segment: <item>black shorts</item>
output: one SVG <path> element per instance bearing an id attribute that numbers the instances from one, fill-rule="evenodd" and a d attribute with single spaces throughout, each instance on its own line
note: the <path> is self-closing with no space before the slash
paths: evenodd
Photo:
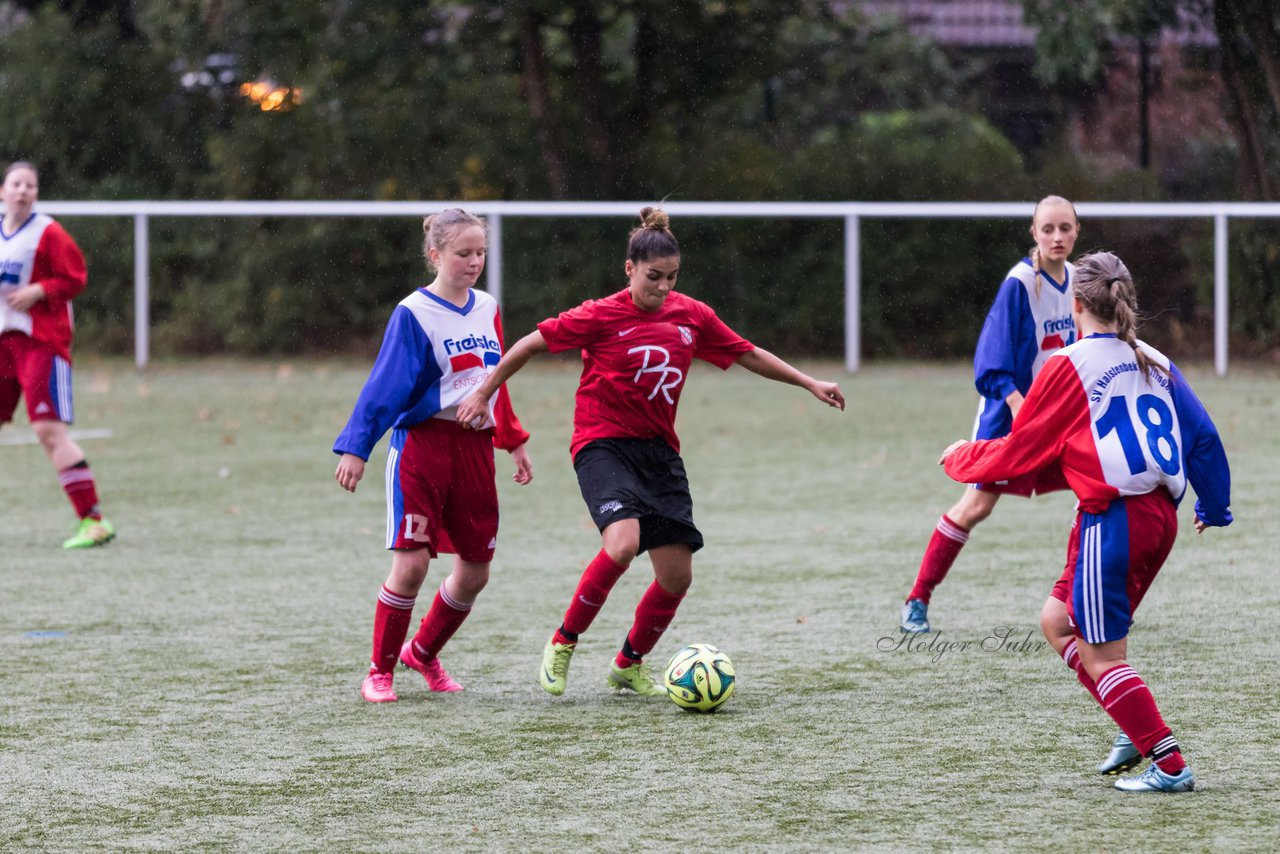
<path id="1" fill-rule="evenodd" d="M 681 458 L 662 438 L 647 439 L 598 439 L 582 447 L 573 460 L 581 492 L 594 522 L 601 531 L 614 522 L 627 519 L 638 519 L 640 523 L 639 553 L 663 545 L 686 544 L 695 552 L 703 546 L 703 538 L 693 522 L 692 503 L 685 467 Z"/>

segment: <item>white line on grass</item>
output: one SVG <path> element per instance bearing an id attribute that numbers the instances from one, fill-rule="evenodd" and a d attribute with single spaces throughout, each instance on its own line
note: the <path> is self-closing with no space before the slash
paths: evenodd
<path id="1" fill-rule="evenodd" d="M 37 444 L 38 440 L 34 434 L 29 431 L 19 430 L 0 434 L 0 446 L 11 446 L 31 444 Z M 69 437 L 74 440 L 97 439 L 112 438 L 112 430 L 104 428 L 92 428 L 94 429 L 72 430 L 68 431 Z"/>

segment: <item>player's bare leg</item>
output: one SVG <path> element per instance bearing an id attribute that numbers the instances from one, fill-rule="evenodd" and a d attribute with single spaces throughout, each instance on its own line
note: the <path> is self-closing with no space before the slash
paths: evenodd
<path id="1" fill-rule="evenodd" d="M 31 423 L 32 429 L 56 470 L 61 471 L 85 459 L 85 454 L 78 444 L 70 438 L 67 427 L 63 422 L 50 420 L 39 420 Z"/>

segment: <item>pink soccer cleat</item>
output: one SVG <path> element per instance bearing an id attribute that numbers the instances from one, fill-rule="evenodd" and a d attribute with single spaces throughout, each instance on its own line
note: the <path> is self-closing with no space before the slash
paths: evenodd
<path id="1" fill-rule="evenodd" d="M 463 690 L 463 686 L 452 678 L 445 670 L 437 657 L 424 661 L 419 658 L 413 648 L 413 643 L 409 640 L 401 649 L 400 660 L 403 665 L 419 673 L 426 679 L 429 689 L 434 692 L 455 692 Z"/>
<path id="2" fill-rule="evenodd" d="M 372 672 L 364 680 L 361 687 L 361 695 L 363 699 L 371 703 L 394 702 L 399 700 L 392 687 L 393 673 L 386 673 Z"/>

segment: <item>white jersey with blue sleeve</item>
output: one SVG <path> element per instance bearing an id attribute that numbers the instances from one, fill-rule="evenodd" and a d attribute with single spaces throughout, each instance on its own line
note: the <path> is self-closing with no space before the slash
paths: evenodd
<path id="1" fill-rule="evenodd" d="M 350 453 L 367 460 L 374 446 L 389 429 L 409 427 L 435 417 L 453 421 L 457 405 L 488 377 L 501 358 L 503 348 L 501 323 L 496 301 L 485 292 L 470 290 L 466 305 L 459 307 L 421 288 L 398 303 L 389 320 L 379 354 L 347 424 L 332 447 L 337 454 Z M 480 429 L 495 428 L 495 446 L 511 451 L 529 438 L 512 411 L 505 386 L 491 399 L 489 414 Z"/>
<path id="2" fill-rule="evenodd" d="M 997 438 L 1008 433 L 1013 415 L 1004 400 L 1015 391 L 1025 395 L 1050 355 L 1075 341 L 1076 331 L 1071 309 L 1071 286 L 1075 267 L 1067 261 L 1062 282 L 1058 282 L 1043 270 L 1036 274 L 1029 258 L 1024 258 L 1009 271 L 989 311 L 980 335 L 974 358 L 975 385 L 981 396 L 974 428 L 974 439 Z"/>
<path id="3" fill-rule="evenodd" d="M 1009 435 L 1001 439 L 968 443 L 946 458 L 946 473 L 962 482 L 984 482 L 1013 478 L 1059 463 L 1084 512 L 1101 513 L 1118 497 L 1146 494 L 1163 486 L 1177 503 L 1183 499 L 1188 483 L 1197 491 L 1196 516 L 1209 525 L 1230 525 L 1230 471 L 1218 431 L 1184 377 L 1162 353 L 1139 341 L 1137 345 L 1150 361 L 1165 368 L 1144 375 L 1129 344 L 1109 333 L 1090 336 L 1056 353 L 1030 389 Z"/>

